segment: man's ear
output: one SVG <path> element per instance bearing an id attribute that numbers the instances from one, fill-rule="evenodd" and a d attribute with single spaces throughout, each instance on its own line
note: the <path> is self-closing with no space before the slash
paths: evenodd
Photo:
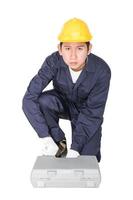
<path id="1" fill-rule="evenodd" d="M 62 55 L 62 53 L 60 44 L 58 44 L 57 47 L 60 55 Z"/>
<path id="2" fill-rule="evenodd" d="M 92 44 L 90 42 L 88 53 L 88 56 L 91 52 L 92 48 Z"/>

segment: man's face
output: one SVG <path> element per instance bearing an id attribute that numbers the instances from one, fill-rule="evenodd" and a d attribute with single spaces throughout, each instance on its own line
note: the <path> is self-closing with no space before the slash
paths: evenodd
<path id="1" fill-rule="evenodd" d="M 64 61 L 72 70 L 77 71 L 81 70 L 84 67 L 86 58 L 87 58 L 88 53 L 89 55 L 91 48 L 91 44 L 89 50 L 88 49 L 86 43 L 82 42 L 65 42 L 61 45 L 63 46 L 58 45 L 58 49 L 60 54 L 63 58 Z"/>

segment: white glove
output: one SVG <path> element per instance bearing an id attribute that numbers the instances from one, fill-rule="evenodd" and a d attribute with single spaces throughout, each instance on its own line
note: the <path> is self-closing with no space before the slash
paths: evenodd
<path id="1" fill-rule="evenodd" d="M 80 154 L 76 151 L 72 149 L 69 149 L 66 157 L 72 158 L 80 156 L 78 155 Z"/>
<path id="2" fill-rule="evenodd" d="M 44 155 L 48 155 L 52 156 L 56 154 L 58 149 L 58 147 L 54 141 L 51 136 L 47 136 L 49 137 L 41 138 L 43 143 L 42 154 Z"/>

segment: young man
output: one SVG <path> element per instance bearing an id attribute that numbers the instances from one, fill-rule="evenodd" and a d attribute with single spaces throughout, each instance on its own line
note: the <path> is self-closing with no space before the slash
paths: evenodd
<path id="1" fill-rule="evenodd" d="M 61 32 L 58 37 L 60 43 L 58 46 L 58 51 L 53 53 L 46 58 L 40 69 L 30 82 L 23 99 L 23 110 L 30 123 L 37 133 L 40 138 L 44 141 L 44 148 L 43 153 L 46 155 L 54 155 L 57 157 L 61 157 L 67 154 L 67 157 L 76 157 L 80 155 L 95 155 L 99 163 L 100 162 L 101 156 L 100 150 L 101 136 L 101 128 L 103 121 L 103 117 L 105 106 L 107 99 L 111 75 L 111 72 L 109 67 L 104 60 L 91 53 L 92 44 L 90 43 L 92 36 L 86 23 L 80 19 L 74 18 L 66 22 L 63 27 Z M 70 120 L 72 128 L 72 139 L 71 148 L 67 150 L 66 138 L 64 133 L 59 126 L 59 118 Z M 54 89 L 45 91 L 42 91 L 52 79 Z"/>

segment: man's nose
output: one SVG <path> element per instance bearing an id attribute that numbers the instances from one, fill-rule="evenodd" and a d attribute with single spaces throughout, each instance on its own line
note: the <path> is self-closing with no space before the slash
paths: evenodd
<path id="1" fill-rule="evenodd" d="M 76 52 L 77 51 L 73 50 L 71 52 L 71 59 L 75 59 L 77 57 Z"/>

